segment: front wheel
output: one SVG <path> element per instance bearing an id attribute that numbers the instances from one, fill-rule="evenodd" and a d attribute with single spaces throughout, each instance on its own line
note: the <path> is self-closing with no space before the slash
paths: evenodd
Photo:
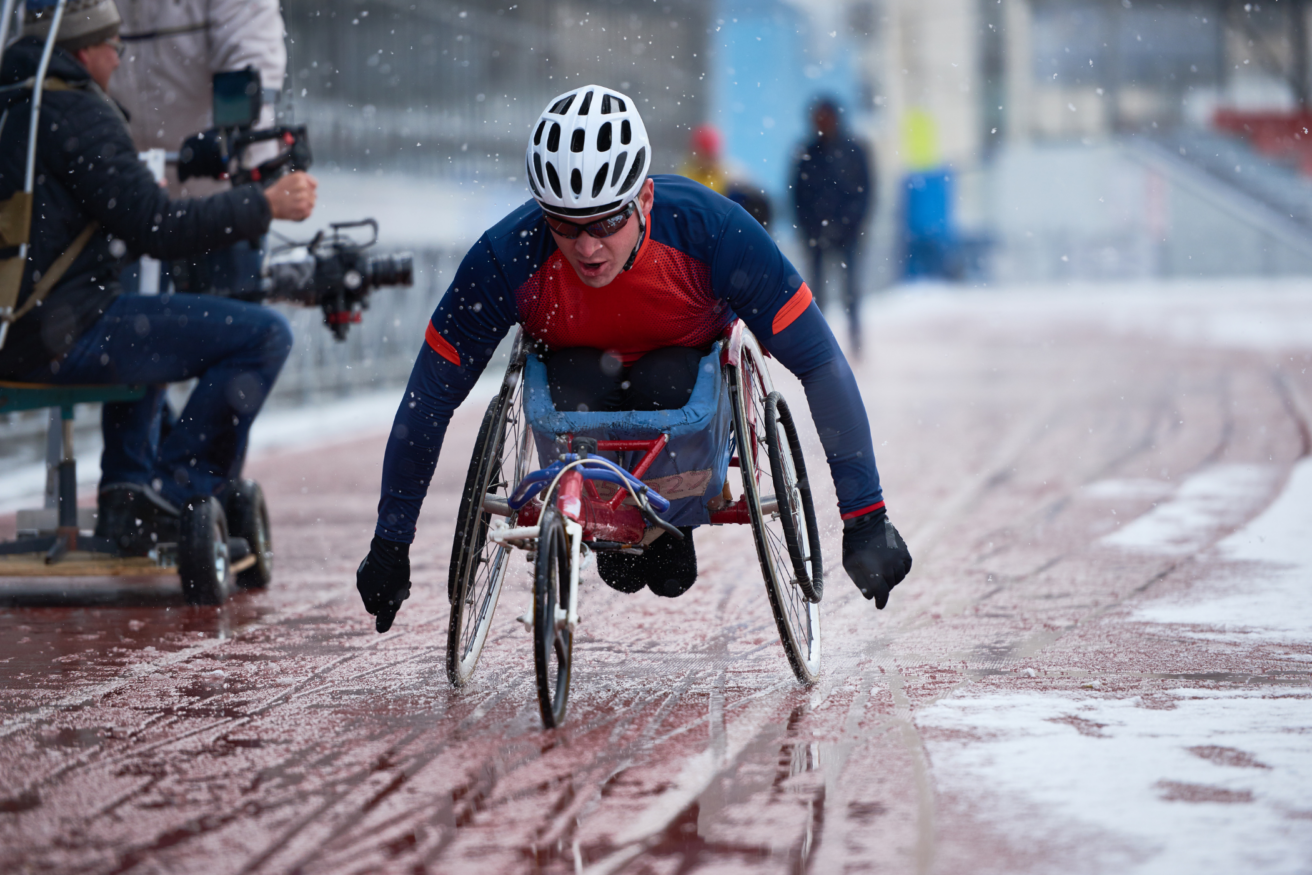
<path id="1" fill-rule="evenodd" d="M 572 632 L 564 619 L 569 607 L 571 560 L 570 545 L 563 518 L 555 506 L 547 505 L 541 516 L 535 570 L 533 623 L 536 684 L 543 723 L 548 729 L 560 726 L 564 720 L 571 676 Z"/>
<path id="2" fill-rule="evenodd" d="M 754 341 L 743 344 L 738 365 L 728 369 L 733 407 L 735 441 L 744 490 L 759 560 L 780 637 L 793 672 L 800 682 L 808 685 L 818 678 L 820 667 L 820 625 L 819 606 L 797 582 L 796 565 L 809 566 L 812 580 L 820 580 L 819 541 L 813 525 L 796 526 L 797 522 L 809 523 L 800 495 L 801 519 L 788 511 L 796 482 L 790 482 L 786 473 L 782 479 L 776 477 L 770 457 L 773 430 L 776 444 L 779 440 L 778 403 L 772 420 L 768 413 L 769 399 L 776 398 Z M 809 543 L 794 553 L 783 520 L 786 514 L 795 523 L 795 539 L 805 533 Z M 795 558 L 809 557 L 807 562 L 794 563 Z"/>
<path id="3" fill-rule="evenodd" d="M 225 515 L 217 499 L 210 497 L 196 497 L 183 508 L 181 519 L 181 535 L 178 545 L 178 567 L 184 598 L 190 605 L 222 605 L 232 592 L 232 577 L 228 549 L 228 529 Z"/>

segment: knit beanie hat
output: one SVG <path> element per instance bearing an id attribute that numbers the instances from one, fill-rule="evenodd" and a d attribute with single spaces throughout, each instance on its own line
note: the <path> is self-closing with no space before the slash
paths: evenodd
<path id="1" fill-rule="evenodd" d="M 113 0 L 67 0 L 61 21 L 56 45 L 71 53 L 107 41 L 120 33 L 121 17 Z M 55 13 L 56 0 L 28 0 L 24 18 L 23 35 L 46 38 Z"/>

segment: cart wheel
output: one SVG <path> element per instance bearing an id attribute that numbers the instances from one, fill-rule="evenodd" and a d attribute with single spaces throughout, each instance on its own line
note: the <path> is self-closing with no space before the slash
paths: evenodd
<path id="1" fill-rule="evenodd" d="M 772 387 L 754 339 L 748 337 L 742 347 L 739 364 L 726 368 L 733 406 L 735 444 L 759 560 L 782 642 L 790 664 L 799 681 L 808 685 L 818 677 L 820 665 L 820 626 L 819 607 L 802 588 L 793 582 L 795 569 L 780 511 L 779 495 L 787 496 L 791 490 L 788 483 L 777 484 L 769 460 L 770 448 L 767 400 L 772 393 Z M 813 550 L 813 576 L 819 578 L 820 564 L 817 538 L 813 528 L 807 533 Z"/>
<path id="2" fill-rule="evenodd" d="M 823 594 L 823 563 L 813 499 L 799 438 L 787 403 L 777 391 L 766 399 L 766 429 L 772 478 L 776 486 L 777 510 L 794 575 L 793 581 L 812 603 L 821 601 Z"/>
<path id="3" fill-rule="evenodd" d="M 227 497 L 225 512 L 231 536 L 246 539 L 256 563 L 238 573 L 236 579 L 237 585 L 244 589 L 263 589 L 271 582 L 274 557 L 268 511 L 261 487 L 255 480 L 245 479 L 236 482 Z"/>
<path id="4" fill-rule="evenodd" d="M 570 548 L 562 516 L 554 506 L 548 505 L 540 517 L 534 584 L 534 651 L 537 691 L 544 726 L 549 729 L 560 726 L 564 720 L 571 676 L 572 632 L 558 615 L 568 609 L 570 585 Z"/>
<path id="5" fill-rule="evenodd" d="M 483 508 L 487 496 L 506 498 L 528 471 L 533 449 L 532 434 L 525 421 L 521 402 L 523 369 L 526 351 L 521 337 L 515 341 L 500 394 L 488 406 L 477 438 L 458 512 L 449 573 L 448 592 L 451 603 L 446 653 L 447 675 L 453 686 L 461 687 L 472 677 L 485 642 L 511 558 L 510 549 L 486 538 L 492 514 Z M 506 521 L 513 526 L 516 514 L 511 514 Z"/>
<path id="6" fill-rule="evenodd" d="M 228 550 L 228 529 L 225 515 L 217 499 L 210 497 L 196 497 L 183 508 L 181 519 L 181 536 L 178 546 L 178 568 L 185 600 L 191 605 L 221 605 L 233 591 Z"/>

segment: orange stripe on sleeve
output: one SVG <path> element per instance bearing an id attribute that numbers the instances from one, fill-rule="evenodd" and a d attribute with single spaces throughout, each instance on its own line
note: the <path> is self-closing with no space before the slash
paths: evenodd
<path id="1" fill-rule="evenodd" d="M 778 334 L 794 322 L 810 304 L 814 298 L 807 284 L 803 282 L 799 289 L 777 313 L 772 323 L 772 334 Z"/>
<path id="2" fill-rule="evenodd" d="M 436 329 L 430 321 L 426 329 L 425 338 L 427 345 L 446 360 L 457 366 L 461 365 L 459 353 Z"/>

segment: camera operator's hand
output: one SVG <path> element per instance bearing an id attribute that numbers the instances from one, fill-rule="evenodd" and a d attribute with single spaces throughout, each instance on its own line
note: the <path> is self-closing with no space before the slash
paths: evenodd
<path id="1" fill-rule="evenodd" d="M 843 536 L 843 566 L 866 599 L 874 599 L 878 609 L 882 610 L 886 605 L 892 588 L 902 581 L 912 568 L 912 558 L 904 541 L 888 519 L 885 510 L 881 510 L 845 521 Z"/>
<path id="2" fill-rule="evenodd" d="M 402 602 L 410 596 L 410 569 L 408 555 L 408 544 L 389 541 L 375 536 L 371 543 L 370 551 L 357 570 L 357 587 L 367 612 L 376 616 L 376 630 L 380 633 L 388 631 Z"/>
<path id="3" fill-rule="evenodd" d="M 298 171 L 289 174 L 279 179 L 263 191 L 269 203 L 273 218 L 295 221 L 302 221 L 310 216 L 315 206 L 316 198 L 317 180 L 306 172 Z"/>

